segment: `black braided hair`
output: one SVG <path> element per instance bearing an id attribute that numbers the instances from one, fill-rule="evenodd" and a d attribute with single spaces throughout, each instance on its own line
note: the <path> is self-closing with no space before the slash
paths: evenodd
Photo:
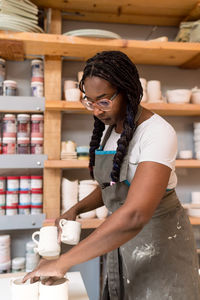
<path id="1" fill-rule="evenodd" d="M 117 143 L 117 149 L 113 161 L 113 168 L 111 174 L 111 180 L 114 182 L 119 182 L 120 170 L 125 155 L 126 155 L 130 140 L 131 140 L 136 127 L 134 120 L 138 110 L 138 106 L 141 100 L 143 93 L 141 84 L 139 79 L 139 75 L 136 67 L 124 52 L 116 51 L 104 51 L 99 53 L 87 60 L 82 79 L 80 82 L 80 90 L 84 93 L 84 82 L 86 78 L 94 76 L 102 78 L 107 81 L 119 91 L 123 94 L 124 99 L 127 104 L 126 114 L 123 126 L 123 131 Z M 90 161 L 89 163 L 90 173 L 93 179 L 93 168 L 95 164 L 95 150 L 99 147 L 101 139 L 105 126 L 98 118 L 94 117 L 94 128 L 90 143 Z"/>

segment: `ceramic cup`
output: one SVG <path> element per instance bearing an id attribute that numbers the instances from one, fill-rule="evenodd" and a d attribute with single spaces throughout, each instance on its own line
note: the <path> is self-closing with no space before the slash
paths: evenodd
<path id="1" fill-rule="evenodd" d="M 64 90 L 73 88 L 77 88 L 78 86 L 78 82 L 71 80 L 68 80 L 64 81 Z"/>
<path id="2" fill-rule="evenodd" d="M 32 240 L 36 243 L 37 247 L 35 248 L 34 249 L 35 253 L 39 253 L 41 256 L 46 257 L 55 257 L 59 255 L 60 253 L 60 246 L 58 242 L 58 236 L 57 227 L 55 226 L 45 226 L 40 229 L 40 231 L 37 231 L 32 234 Z M 38 241 L 34 238 L 38 235 L 39 237 L 39 241 Z"/>
<path id="3" fill-rule="evenodd" d="M 147 92 L 148 102 L 152 102 L 157 101 L 162 99 L 161 90 L 161 85 L 160 81 L 156 80 L 152 80 L 147 82 Z"/>
<path id="4" fill-rule="evenodd" d="M 68 300 L 68 282 L 66 278 L 61 278 L 53 283 L 52 285 L 46 285 L 41 282 L 39 284 L 39 290 L 40 294 L 39 296 L 39 300 L 53 300 L 57 299 L 62 300 Z M 25 299 L 27 300 L 27 299 L 29 300 L 29 298 Z"/>
<path id="5" fill-rule="evenodd" d="M 11 282 L 11 299 L 14 300 L 38 300 L 39 294 L 39 282 L 32 283 L 31 284 L 29 280 L 24 283 L 22 283 L 22 279 L 24 278 L 18 278 L 16 279 L 12 279 Z"/>
<path id="6" fill-rule="evenodd" d="M 96 214 L 97 218 L 102 219 L 106 218 L 108 214 L 108 208 L 107 210 L 106 206 L 103 206 L 96 209 Z"/>
<path id="7" fill-rule="evenodd" d="M 81 90 L 80 92 L 79 88 L 72 88 L 68 89 L 65 89 L 65 99 L 66 101 L 75 102 L 79 101 L 81 97 Z"/>
<path id="8" fill-rule="evenodd" d="M 59 227 L 60 226 L 62 230 L 61 237 L 61 241 L 66 244 L 73 245 L 79 244 L 78 243 L 80 239 L 81 227 L 81 223 L 77 222 L 78 221 L 73 221 L 69 220 L 61 219 L 59 223 Z"/>
<path id="9" fill-rule="evenodd" d="M 193 154 L 192 150 L 181 150 L 179 153 L 179 158 L 182 159 L 192 159 L 193 155 Z"/>

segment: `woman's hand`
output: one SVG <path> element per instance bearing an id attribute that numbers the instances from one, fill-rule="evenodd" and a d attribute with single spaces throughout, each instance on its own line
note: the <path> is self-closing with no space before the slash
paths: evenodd
<path id="1" fill-rule="evenodd" d="M 71 208 L 55 220 L 55 225 L 57 226 L 58 230 L 58 241 L 60 244 L 61 240 L 61 229 L 59 225 L 59 223 L 61 219 L 72 220 L 76 220 L 77 213 L 74 207 Z"/>
<path id="2" fill-rule="evenodd" d="M 59 259 L 51 260 L 41 259 L 39 264 L 37 268 L 31 272 L 25 275 L 24 279 L 23 277 L 23 282 L 26 282 L 29 278 L 31 282 L 35 282 L 41 279 L 39 278 L 42 277 L 48 277 L 42 281 L 44 282 L 46 285 L 50 285 L 56 280 L 60 278 L 63 278 L 66 272 L 67 272 L 67 268 L 63 269 L 63 268 L 62 264 L 59 263 Z"/>

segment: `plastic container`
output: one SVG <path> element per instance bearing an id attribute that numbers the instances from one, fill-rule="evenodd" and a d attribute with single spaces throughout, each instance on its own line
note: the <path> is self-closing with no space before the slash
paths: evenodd
<path id="1" fill-rule="evenodd" d="M 31 196 L 31 204 L 34 205 L 42 205 L 43 199 L 43 192 L 41 191 L 32 191 Z"/>
<path id="2" fill-rule="evenodd" d="M 7 176 L 7 190 L 10 191 L 18 191 L 19 189 L 19 181 L 20 177 L 18 176 Z"/>
<path id="3" fill-rule="evenodd" d="M 30 135 L 30 115 L 26 114 L 18 114 L 17 117 L 17 136 L 20 137 L 28 137 L 29 139 Z"/>
<path id="4" fill-rule="evenodd" d="M 0 58 L 0 82 L 3 82 L 5 80 L 6 70 L 6 61 L 4 59 Z"/>
<path id="5" fill-rule="evenodd" d="M 17 206 L 6 206 L 6 215 L 10 216 L 13 215 L 17 215 Z"/>
<path id="6" fill-rule="evenodd" d="M 3 118 L 3 137 L 16 137 L 16 133 L 17 129 L 16 124 L 16 118 L 14 114 L 5 114 Z"/>
<path id="7" fill-rule="evenodd" d="M 31 205 L 31 214 L 33 215 L 37 214 L 41 214 L 43 210 L 43 206 L 41 205 Z"/>
<path id="8" fill-rule="evenodd" d="M 12 137 L 4 137 L 3 140 L 2 153 L 5 154 L 16 154 L 16 138 Z"/>
<path id="9" fill-rule="evenodd" d="M 31 189 L 32 193 L 34 191 L 41 191 L 43 186 L 43 176 L 31 176 Z"/>
<path id="10" fill-rule="evenodd" d="M 20 215 L 29 215 L 30 213 L 30 205 L 18 205 L 18 211 Z"/>
<path id="11" fill-rule="evenodd" d="M 17 94 L 17 83 L 15 81 L 9 80 L 5 80 L 3 84 L 3 95 L 6 96 L 16 96 Z"/>
<path id="12" fill-rule="evenodd" d="M 45 140 L 41 137 L 31 137 L 31 154 L 42 154 L 43 152 L 43 140 Z"/>
<path id="13" fill-rule="evenodd" d="M 35 242 L 31 240 L 32 241 L 27 242 L 26 245 L 26 253 L 35 253 L 34 250 L 35 247 L 37 246 Z"/>
<path id="14" fill-rule="evenodd" d="M 31 196 L 30 191 L 19 191 L 19 204 L 22 205 L 30 205 L 31 201 Z"/>
<path id="15" fill-rule="evenodd" d="M 39 59 L 35 59 L 31 61 L 31 69 L 32 77 L 37 77 L 41 78 L 39 77 L 43 78 L 44 76 L 44 67 L 43 60 Z"/>
<path id="16" fill-rule="evenodd" d="M 6 211 L 5 208 L 6 210 L 5 206 L 0 206 L 0 216 L 5 215 Z"/>
<path id="17" fill-rule="evenodd" d="M 40 258 L 39 254 L 35 253 L 26 253 L 26 272 L 30 272 L 34 270 L 37 266 L 39 262 Z M 33 246 L 36 247 L 36 246 L 37 245 Z"/>
<path id="18" fill-rule="evenodd" d="M 0 176 L 0 192 L 6 191 L 6 177 L 4 176 Z"/>
<path id="19" fill-rule="evenodd" d="M 23 191 L 30 191 L 31 189 L 31 176 L 20 176 L 20 190 Z"/>
<path id="20" fill-rule="evenodd" d="M 11 265 L 11 261 L 9 261 L 5 263 L 1 263 L 0 266 L 0 274 L 9 273 L 10 271 Z"/>
<path id="21" fill-rule="evenodd" d="M 33 134 L 39 133 L 40 134 L 43 136 L 44 126 L 44 116 L 41 114 L 33 114 L 31 117 L 31 132 L 32 136 L 34 136 Z"/>
<path id="22" fill-rule="evenodd" d="M 6 202 L 6 192 L 4 191 L 0 191 L 0 206 L 5 206 Z"/>
<path id="23" fill-rule="evenodd" d="M 7 191 L 6 194 L 6 206 L 17 206 L 18 204 L 18 191 Z"/>
<path id="24" fill-rule="evenodd" d="M 31 92 L 32 96 L 37 97 L 43 97 L 44 93 L 44 87 L 43 82 L 38 81 L 35 81 L 31 82 Z"/>
<path id="25" fill-rule="evenodd" d="M 18 137 L 17 142 L 17 154 L 30 154 L 30 141 L 29 137 Z"/>
<path id="26" fill-rule="evenodd" d="M 17 257 L 13 259 L 12 260 L 12 272 L 24 272 L 25 270 L 25 257 Z"/>

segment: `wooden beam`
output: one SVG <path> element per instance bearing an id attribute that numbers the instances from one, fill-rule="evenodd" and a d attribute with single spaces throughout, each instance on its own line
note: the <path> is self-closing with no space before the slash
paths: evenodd
<path id="1" fill-rule="evenodd" d="M 183 22 L 184 20 L 184 22 L 189 21 L 194 21 L 200 19 L 200 3 L 199 1 L 189 13 L 186 18 L 184 18 Z"/>
<path id="2" fill-rule="evenodd" d="M 52 34 L 61 34 L 62 32 L 62 20 L 61 11 L 57 9 L 53 9 L 51 13 L 51 17 L 50 32 Z"/>

